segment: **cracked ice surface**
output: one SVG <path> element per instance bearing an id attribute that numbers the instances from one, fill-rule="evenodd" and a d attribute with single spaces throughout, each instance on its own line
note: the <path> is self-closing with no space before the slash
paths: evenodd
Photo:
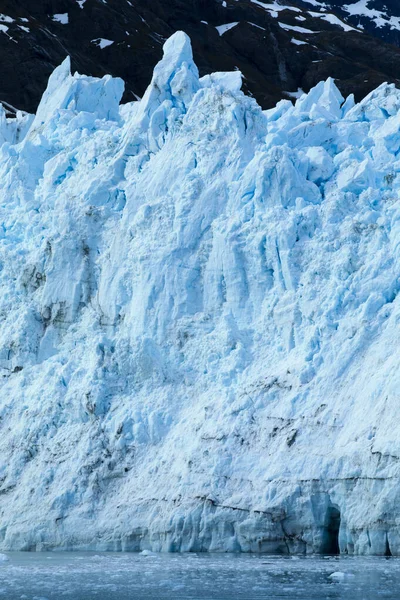
<path id="1" fill-rule="evenodd" d="M 322 82 L 292 105 L 288 100 L 265 112 L 240 91 L 241 73 L 216 73 L 199 79 L 187 35 L 178 32 L 165 43 L 165 51 L 143 100 L 120 106 L 122 80 L 71 75 L 68 59 L 52 75 L 36 116 L 18 114 L 14 121 L 0 114 L 0 379 L 0 549 L 70 549 L 313 552 L 324 548 L 332 506 L 340 510 L 339 548 L 350 553 L 400 553 L 398 400 L 400 381 L 398 349 L 399 326 L 400 180 L 400 91 L 385 83 L 356 106 L 351 96 L 345 102 L 332 80 Z"/>

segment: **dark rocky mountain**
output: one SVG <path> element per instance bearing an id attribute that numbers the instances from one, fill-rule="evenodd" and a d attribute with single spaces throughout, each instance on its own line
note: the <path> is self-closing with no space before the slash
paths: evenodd
<path id="1" fill-rule="evenodd" d="M 72 58 L 73 68 L 83 73 L 99 76 L 109 73 L 123 78 L 126 83 L 125 101 L 141 96 L 150 79 L 154 65 L 162 56 L 162 43 L 175 31 L 181 29 L 191 36 L 196 61 L 202 74 L 210 71 L 240 69 L 245 77 L 245 88 L 265 108 L 272 106 L 281 98 L 294 96 L 300 89 L 307 91 L 320 80 L 333 75 L 344 94 L 355 92 L 357 100 L 384 81 L 400 83 L 400 48 L 368 33 L 382 33 L 373 23 L 373 18 L 352 15 L 350 8 L 335 0 L 323 3 L 316 0 L 302 1 L 264 0 L 95 0 L 0 0 L 0 101 L 31 112 L 35 110 L 50 73 L 69 54 Z M 385 5 L 394 7 L 382 19 L 396 19 L 395 1 L 386 0 Z M 381 3 L 358 0 L 357 5 L 377 6 Z M 389 41 L 397 42 L 394 33 Z"/>
<path id="2" fill-rule="evenodd" d="M 399 0 L 328 0 L 324 1 L 320 0 L 300 0 L 295 4 L 303 8 L 315 11 L 334 11 L 337 15 L 345 20 L 350 24 L 384 40 L 385 41 L 400 46 L 400 4 Z"/>

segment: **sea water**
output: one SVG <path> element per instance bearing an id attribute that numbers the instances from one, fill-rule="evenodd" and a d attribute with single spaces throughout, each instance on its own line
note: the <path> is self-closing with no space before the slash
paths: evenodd
<path id="1" fill-rule="evenodd" d="M 6 560 L 0 563 L 0 598 L 11 600 L 169 600 L 177 599 L 192 600 L 265 600 L 280 599 L 324 600 L 328 599 L 375 600 L 380 598 L 400 600 L 400 559 L 393 558 L 343 557 L 280 557 L 261 555 L 154 554 L 150 553 L 134 554 L 53 553 L 9 553 Z"/>

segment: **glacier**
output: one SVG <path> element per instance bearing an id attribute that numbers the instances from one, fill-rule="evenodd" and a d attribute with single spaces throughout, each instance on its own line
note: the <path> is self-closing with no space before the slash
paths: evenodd
<path id="1" fill-rule="evenodd" d="M 121 105 L 124 83 L 109 76 L 99 79 L 71 73 L 69 58 L 52 74 L 36 115 L 18 114 L 14 120 L 0 114 L 0 550 L 71 550 L 320 553 L 335 547 L 348 554 L 400 554 L 400 454 L 398 337 L 400 329 L 400 90 L 385 83 L 358 104 L 342 97 L 333 80 L 323 81 L 293 104 L 285 100 L 266 112 L 241 92 L 241 73 L 215 73 L 199 78 L 187 35 L 178 31 L 164 45 L 164 55 L 142 100 Z"/>

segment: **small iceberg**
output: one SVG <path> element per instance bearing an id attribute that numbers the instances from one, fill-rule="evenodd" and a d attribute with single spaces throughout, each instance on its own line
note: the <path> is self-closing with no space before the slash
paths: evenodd
<path id="1" fill-rule="evenodd" d="M 140 551 L 140 555 L 145 556 L 156 556 L 156 553 L 149 550 L 146 550 L 146 549 L 141 552 Z"/>
<path id="2" fill-rule="evenodd" d="M 329 579 L 330 579 L 335 582 L 343 582 L 354 577 L 354 575 L 350 573 L 346 573 L 338 571 L 339 572 L 335 572 L 330 575 L 329 574 Z"/>

